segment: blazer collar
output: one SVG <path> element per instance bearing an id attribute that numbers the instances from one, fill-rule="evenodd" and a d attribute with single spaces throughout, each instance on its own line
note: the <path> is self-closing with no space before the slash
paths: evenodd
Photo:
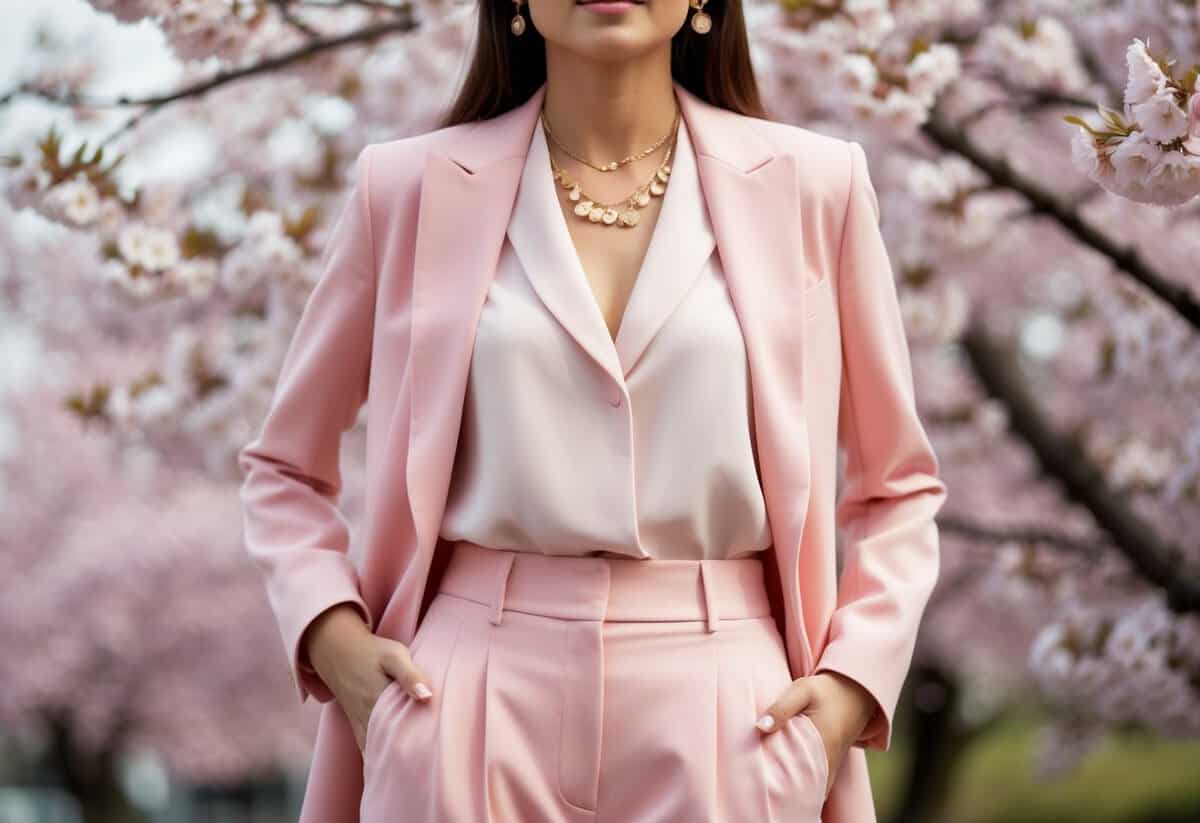
<path id="1" fill-rule="evenodd" d="M 758 131 L 742 127 L 745 116 L 711 104 L 684 88 L 678 81 L 673 81 L 674 90 L 697 156 L 715 158 L 747 174 L 776 155 L 773 147 Z M 453 137 L 442 151 L 467 171 L 473 173 L 494 162 L 505 159 L 525 157 L 539 116 L 546 89 L 544 81 L 527 101 L 501 115 L 473 123 Z"/>

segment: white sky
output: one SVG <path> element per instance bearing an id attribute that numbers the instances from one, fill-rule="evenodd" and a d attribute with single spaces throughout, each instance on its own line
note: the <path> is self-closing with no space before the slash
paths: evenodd
<path id="1" fill-rule="evenodd" d="M 89 90 L 93 95 L 104 97 L 123 93 L 140 94 L 171 87 L 177 75 L 176 65 L 165 45 L 161 34 L 152 23 L 120 24 L 109 16 L 97 13 L 83 0 L 0 0 L 0 18 L 5 22 L 0 28 L 0 89 L 9 90 L 34 68 L 48 62 L 47 56 L 35 46 L 39 30 L 65 46 L 56 59 L 63 67 L 82 56 L 92 55 L 101 68 Z M 43 134 L 56 115 L 53 108 L 28 98 L 22 98 L 0 110 L 0 151 L 12 150 L 15 143 L 25 143 L 30 137 Z M 99 123 L 92 129 L 71 129 L 73 133 L 83 136 L 90 131 L 99 134 L 107 132 L 105 124 Z"/>

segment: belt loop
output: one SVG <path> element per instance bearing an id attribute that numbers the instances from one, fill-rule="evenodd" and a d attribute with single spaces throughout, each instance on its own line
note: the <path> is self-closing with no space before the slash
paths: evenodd
<path id="1" fill-rule="evenodd" d="M 507 587 L 507 580 L 516 555 L 513 550 L 503 550 L 497 568 L 497 579 L 493 597 L 494 611 L 489 621 L 494 625 L 501 625 L 504 600 Z"/>
<path id="2" fill-rule="evenodd" d="M 715 593 L 713 583 L 713 573 L 708 559 L 700 559 L 700 573 L 702 584 L 706 616 L 707 631 L 711 633 L 717 631 L 720 619 L 715 606 Z"/>

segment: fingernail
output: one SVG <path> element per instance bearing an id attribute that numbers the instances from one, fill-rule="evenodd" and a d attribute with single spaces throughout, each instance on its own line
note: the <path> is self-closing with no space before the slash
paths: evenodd
<path id="1" fill-rule="evenodd" d="M 773 727 L 775 722 L 773 716 L 769 714 L 766 714 L 759 718 L 756 725 L 760 730 L 767 731 Z"/>
<path id="2" fill-rule="evenodd" d="M 414 687 L 414 692 L 416 696 L 423 699 L 430 697 L 432 693 L 428 686 L 422 682 L 418 682 Z"/>

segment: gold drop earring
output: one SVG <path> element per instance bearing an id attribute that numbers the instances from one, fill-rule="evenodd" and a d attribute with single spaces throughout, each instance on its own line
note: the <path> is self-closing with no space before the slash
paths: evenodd
<path id="1" fill-rule="evenodd" d="M 689 0 L 689 5 L 696 10 L 691 19 L 691 26 L 694 31 L 702 35 L 707 33 L 711 30 L 712 24 L 712 20 L 710 16 L 702 10 L 707 0 Z"/>
<path id="2" fill-rule="evenodd" d="M 516 8 L 514 16 L 511 21 L 510 26 L 512 33 L 516 36 L 522 35 L 525 30 L 525 21 L 520 12 L 521 0 L 514 0 Z"/>

